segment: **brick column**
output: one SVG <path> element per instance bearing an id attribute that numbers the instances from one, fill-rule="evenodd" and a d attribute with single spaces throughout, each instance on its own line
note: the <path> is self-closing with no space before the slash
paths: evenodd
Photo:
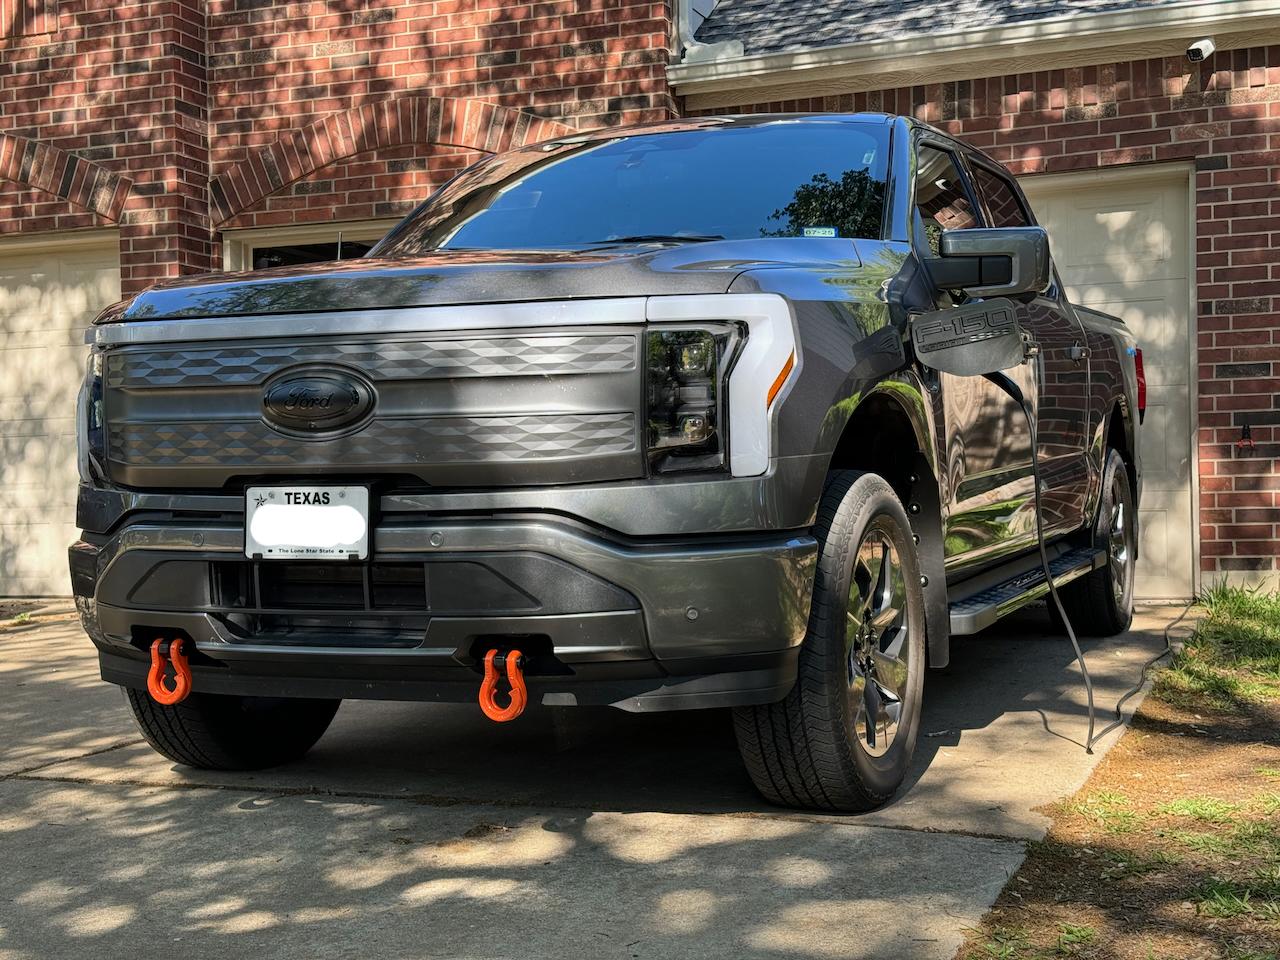
<path id="1" fill-rule="evenodd" d="M 208 212 L 208 92 L 206 70 L 206 18 L 201 0 L 158 0 L 120 17 L 128 33 L 122 40 L 131 48 L 111 66 L 126 88 L 145 91 L 145 95 L 129 99 L 136 124 L 126 140 L 130 146 L 130 172 L 136 181 L 120 222 L 121 288 L 126 295 L 157 281 L 214 268 L 215 262 Z"/>

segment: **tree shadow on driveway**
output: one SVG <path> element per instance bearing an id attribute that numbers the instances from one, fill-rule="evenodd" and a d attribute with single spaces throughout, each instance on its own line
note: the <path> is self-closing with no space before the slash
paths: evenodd
<path id="1" fill-rule="evenodd" d="M 328 733 L 305 760 L 285 767 L 248 774 L 196 771 L 173 766 L 141 744 L 47 767 L 42 776 L 157 785 L 204 785 L 375 798 L 404 797 L 437 804 L 468 802 L 628 812 L 778 814 L 755 794 L 738 757 L 728 713 L 723 710 L 636 716 L 607 708 L 531 708 L 516 722 L 498 725 L 485 721 L 476 706 L 348 701 Z M 1085 727 L 1084 699 L 1069 643 L 1049 632 L 1046 618 L 1032 613 L 980 635 L 955 642 L 951 667 L 928 674 L 921 737 L 905 789 L 885 808 L 859 819 L 876 824 L 1022 838 L 1039 836 L 1048 820 L 1034 809 L 1076 789 L 1096 761 L 1081 748 Z M 1159 617 L 1122 639 L 1084 642 L 1095 680 L 1101 725 L 1123 692 L 1137 682 L 1141 665 L 1162 643 Z"/>

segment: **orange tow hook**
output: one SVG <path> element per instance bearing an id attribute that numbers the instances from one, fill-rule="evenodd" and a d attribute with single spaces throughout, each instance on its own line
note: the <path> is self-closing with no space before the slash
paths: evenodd
<path id="1" fill-rule="evenodd" d="M 151 666 L 147 679 L 147 688 L 150 695 L 157 703 L 166 706 L 176 705 L 184 700 L 191 692 L 192 676 L 186 655 L 182 651 L 183 641 L 180 637 L 173 640 L 156 639 L 151 646 Z M 173 665 L 174 683 L 171 689 L 165 685 L 165 676 L 166 660 Z"/>
<path id="2" fill-rule="evenodd" d="M 521 714 L 527 705 L 527 692 L 522 671 L 523 663 L 521 651 L 512 650 L 503 655 L 503 664 L 510 689 L 508 705 L 503 709 L 498 706 L 495 695 L 499 676 L 499 665 L 494 662 L 499 655 L 498 649 L 491 649 L 484 656 L 484 677 L 479 694 L 479 704 L 485 715 L 494 722 L 505 722 L 513 720 Z"/>

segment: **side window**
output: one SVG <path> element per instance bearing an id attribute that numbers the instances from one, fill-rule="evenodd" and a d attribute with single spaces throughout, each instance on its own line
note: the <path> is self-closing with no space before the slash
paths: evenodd
<path id="1" fill-rule="evenodd" d="M 974 163 L 971 166 L 977 189 L 985 201 L 990 214 L 992 227 L 1023 227 L 1031 225 L 1030 219 L 1011 184 L 1005 177 L 980 164 Z"/>
<path id="2" fill-rule="evenodd" d="M 940 255 L 940 238 L 943 230 L 964 229 L 977 226 L 977 217 L 964 189 L 963 180 L 952 153 L 926 145 L 919 148 L 915 187 L 916 215 L 922 225 L 929 248 L 935 256 Z"/>

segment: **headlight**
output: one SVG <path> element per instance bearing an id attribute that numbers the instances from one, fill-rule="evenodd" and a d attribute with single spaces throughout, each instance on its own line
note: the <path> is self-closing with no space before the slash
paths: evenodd
<path id="1" fill-rule="evenodd" d="M 794 316 L 787 299 L 777 294 L 725 293 L 649 297 L 645 309 L 650 331 L 659 337 L 656 347 L 650 338 L 649 386 L 651 422 L 668 425 L 664 435 L 670 437 L 672 423 L 679 423 L 676 407 L 669 399 L 665 406 L 653 402 L 656 382 L 681 382 L 669 355 L 662 349 L 674 334 L 697 334 L 716 342 L 714 375 L 707 374 L 716 403 L 702 403 L 714 413 L 715 453 L 686 444 L 682 455 L 678 445 L 669 445 L 666 451 L 650 446 L 651 463 L 656 456 L 665 469 L 716 469 L 724 465 L 735 478 L 765 475 L 777 448 L 774 433 L 778 408 L 803 367 Z M 688 429 L 696 430 L 697 422 L 691 422 Z M 711 458 L 700 464 L 699 457 Z"/>
<path id="2" fill-rule="evenodd" d="M 731 361 L 738 337 L 733 327 L 726 325 L 712 327 L 651 329 L 646 340 L 648 431 L 647 443 L 650 465 L 654 473 L 694 470 L 722 470 L 726 463 L 726 449 L 723 381 L 726 368 Z"/>
<path id="3" fill-rule="evenodd" d="M 77 458 L 81 482 L 89 483 L 102 474 L 102 463 L 105 457 L 105 434 L 103 412 L 102 366 L 102 354 L 95 349 L 89 355 L 85 378 L 78 396 L 77 407 Z"/>

